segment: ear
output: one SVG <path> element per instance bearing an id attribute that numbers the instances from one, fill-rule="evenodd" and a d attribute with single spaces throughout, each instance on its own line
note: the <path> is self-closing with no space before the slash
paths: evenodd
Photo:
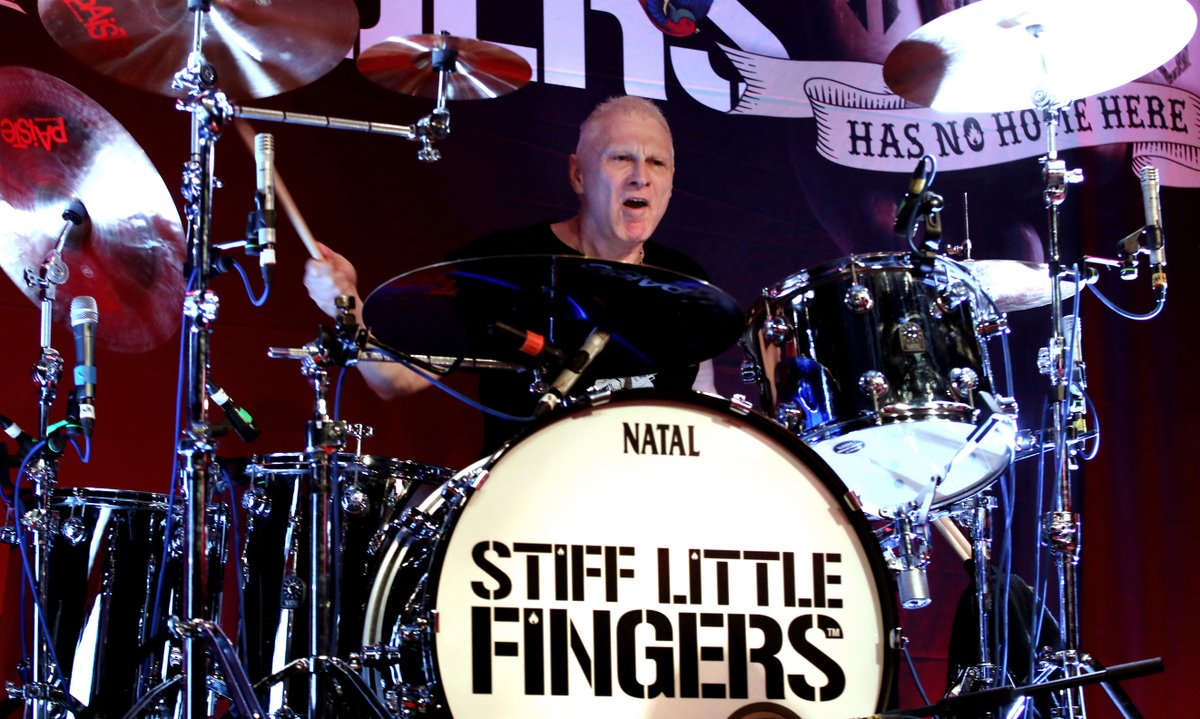
<path id="1" fill-rule="evenodd" d="M 582 169 L 580 159 L 577 154 L 570 154 L 568 162 L 568 168 L 569 180 L 572 188 L 578 196 L 583 194 L 583 190 Z"/>

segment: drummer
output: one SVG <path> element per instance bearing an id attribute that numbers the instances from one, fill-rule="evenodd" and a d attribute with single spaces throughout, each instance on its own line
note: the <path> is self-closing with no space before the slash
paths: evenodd
<path id="1" fill-rule="evenodd" d="M 579 199 L 579 210 L 569 219 L 489 234 L 449 254 L 448 259 L 530 254 L 545 255 L 575 255 L 661 267 L 705 280 L 708 276 L 694 260 L 651 239 L 671 199 L 675 155 L 669 125 L 659 108 L 651 101 L 631 96 L 617 96 L 599 104 L 582 124 L 576 150 L 568 161 L 568 178 Z M 353 296 L 361 308 L 355 267 L 343 256 L 321 245 L 324 261 L 308 260 L 304 282 L 310 296 L 327 315 L 335 316 L 335 297 L 345 294 Z M 694 390 L 716 393 L 711 359 L 696 365 L 672 368 L 642 377 L 600 380 L 575 391 L 651 387 L 673 391 Z M 488 372 L 480 379 L 480 399 L 484 406 L 515 416 L 530 416 L 539 397 L 529 390 L 529 376 L 519 372 Z M 425 378 L 397 363 L 366 362 L 357 365 L 368 385 L 384 400 L 410 394 L 430 385 Z M 520 425 L 490 416 L 485 417 L 485 445 L 489 450 L 498 448 Z"/>

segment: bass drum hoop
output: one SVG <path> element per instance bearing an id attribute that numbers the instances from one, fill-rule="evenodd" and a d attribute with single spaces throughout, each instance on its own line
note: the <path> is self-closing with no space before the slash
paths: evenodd
<path id="1" fill-rule="evenodd" d="M 867 562 L 881 622 L 882 670 L 875 712 L 885 711 L 895 699 L 899 652 L 895 639 L 899 630 L 895 581 L 857 497 L 818 454 L 795 435 L 755 410 L 732 404 L 727 398 L 698 392 L 679 394 L 646 387 L 582 398 L 574 404 L 526 426 L 493 454 L 474 463 L 458 473 L 452 482 L 482 472 L 489 472 L 513 449 L 533 435 L 551 426 L 579 415 L 617 405 L 638 404 L 697 407 L 737 423 L 746 424 L 798 458 L 835 500 L 849 524 Z M 432 638 L 437 634 L 436 608 L 440 581 L 451 538 L 465 508 L 470 502 L 470 491 L 463 502 L 447 511 L 445 501 L 422 505 L 421 509 L 435 508 L 434 517 L 444 517 L 444 524 L 435 524 L 436 536 L 430 547 L 430 559 L 408 601 L 416 603 L 418 615 L 436 617 L 426 627 L 421 640 L 422 666 L 433 676 L 427 676 L 429 693 L 441 702 L 439 709 L 447 716 L 453 716 L 450 698 L 445 695 L 442 679 L 446 674 L 439 662 L 437 644 Z M 387 580 L 373 586 L 368 602 L 364 633 L 377 623 L 380 601 L 385 603 L 408 552 L 402 548 L 399 553 L 382 559 L 381 574 Z M 364 637 L 364 644 L 380 644 L 381 636 Z M 440 497 L 436 492 L 429 501 Z"/>

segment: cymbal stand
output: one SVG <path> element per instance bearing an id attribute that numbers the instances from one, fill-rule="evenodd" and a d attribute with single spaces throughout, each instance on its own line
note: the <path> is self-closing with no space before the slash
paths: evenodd
<path id="1" fill-rule="evenodd" d="M 172 87 L 187 92 L 188 98 L 176 106 L 191 113 L 190 156 L 183 172 L 182 191 L 186 206 L 188 257 L 184 275 L 188 280 L 183 309 L 185 320 L 185 423 L 177 441 L 185 503 L 183 617 L 172 619 L 172 627 L 187 628 L 204 619 L 208 572 L 207 539 L 208 488 L 215 463 L 216 444 L 207 417 L 207 376 L 210 360 L 210 338 L 220 299 L 208 286 L 215 273 L 211 240 L 212 199 L 215 186 L 215 144 L 233 112 L 224 94 L 214 88 L 217 73 L 202 55 L 203 26 L 210 8 L 209 0 L 189 0 L 188 7 L 194 18 L 192 45 L 185 67 L 176 74 Z M 200 719 L 209 715 L 206 654 L 201 642 L 207 643 L 217 654 L 220 650 L 212 638 L 222 633 L 214 624 L 206 632 L 173 631 L 183 644 L 182 716 L 186 719 Z M 243 668 L 235 664 L 223 667 L 227 684 L 239 686 L 238 697 L 250 696 L 249 716 L 264 716 L 254 700 Z"/>
<path id="2" fill-rule="evenodd" d="M 1062 647 L 1052 658 L 1064 678 L 1075 678 L 1081 674 L 1078 585 L 1078 563 L 1080 556 L 1080 516 L 1073 511 L 1073 489 L 1069 451 L 1074 430 L 1069 403 L 1070 370 L 1065 365 L 1067 355 L 1063 331 L 1062 292 L 1058 279 L 1063 270 L 1059 226 L 1059 207 L 1065 199 L 1067 185 L 1083 181 L 1082 171 L 1067 169 L 1064 161 L 1058 158 L 1056 143 L 1059 107 L 1048 103 L 1041 108 L 1047 137 L 1047 155 L 1041 158 L 1048 226 L 1048 267 L 1051 280 L 1051 333 L 1049 343 L 1049 375 L 1051 387 L 1055 497 L 1053 509 L 1042 517 L 1042 540 L 1054 557 L 1059 583 L 1059 620 L 1062 633 Z M 1085 716 L 1083 690 L 1077 687 L 1059 694 L 1064 718 L 1081 718 Z"/>
<path id="3" fill-rule="evenodd" d="M 448 74 L 454 71 L 457 54 L 456 50 L 445 48 L 433 51 L 433 65 L 438 71 L 438 86 L 435 109 L 412 125 L 401 125 L 375 122 L 241 106 L 232 106 L 233 117 L 297 125 L 354 131 L 391 136 L 419 142 L 421 146 L 417 154 L 418 160 L 425 162 L 435 162 L 441 159 L 440 151 L 434 146 L 435 142 L 445 139 L 450 133 L 450 113 L 446 106 L 449 85 L 447 79 Z"/>
<path id="4" fill-rule="evenodd" d="M 54 530 L 50 522 L 50 493 L 57 479 L 58 461 L 54 452 L 46 446 L 32 462 L 28 473 L 33 483 L 33 492 L 37 506 L 16 519 L 27 527 L 34 537 L 32 571 L 35 596 L 32 625 L 30 680 L 20 691 L 27 702 L 25 716 L 31 719 L 45 719 L 49 716 L 53 699 L 61 694 L 53 681 L 53 656 L 49 648 L 52 638 L 43 630 L 47 625 L 43 610 L 48 600 L 46 579 L 49 568 L 50 533 Z M 38 288 L 40 312 L 40 357 L 33 370 L 34 379 L 40 388 L 38 439 L 49 440 L 50 416 L 64 364 L 61 354 L 51 345 L 53 309 L 58 287 L 69 279 L 69 269 L 61 257 L 70 229 L 80 224 L 87 212 L 78 200 L 72 200 L 62 214 L 64 222 L 54 246 L 36 273 L 31 267 L 25 269 L 24 278 L 28 286 Z"/>
<path id="5" fill-rule="evenodd" d="M 1076 460 L 1079 444 L 1086 434 L 1085 405 L 1071 390 L 1084 382 L 1078 318 L 1063 315 L 1061 281 L 1064 269 L 1061 257 L 1058 208 L 1065 199 L 1067 185 L 1083 182 L 1081 170 L 1068 170 L 1057 154 L 1056 135 L 1060 107 L 1045 97 L 1046 102 L 1040 103 L 1047 137 L 1047 155 L 1042 158 L 1045 201 L 1049 228 L 1047 263 L 1051 281 L 1051 334 L 1043 368 L 1051 383 L 1055 496 L 1053 508 L 1042 517 L 1042 542 L 1053 556 L 1059 583 L 1058 618 L 1062 639 L 1062 647 L 1044 656 L 1043 678 L 1058 672 L 1067 681 L 1103 669 L 1094 659 L 1080 649 L 1078 565 L 1081 553 L 1081 515 L 1074 510 L 1073 473 L 1078 467 Z M 1055 714 L 1062 719 L 1085 719 L 1086 713 L 1082 688 L 1076 685 L 1056 693 L 1059 703 Z M 1120 686 L 1114 683 L 1105 683 L 1105 688 L 1117 709 L 1128 719 L 1142 716 Z"/>
<path id="6" fill-rule="evenodd" d="M 956 504 L 951 514 L 967 527 L 971 537 L 971 558 L 974 570 L 976 615 L 978 622 L 978 632 L 977 636 L 979 651 L 977 663 L 963 668 L 960 672 L 956 684 L 946 695 L 951 696 L 998 687 L 1005 678 L 999 675 L 991 639 L 991 614 L 995 607 L 992 585 L 988 575 L 991 557 L 992 533 L 992 514 L 997 505 L 995 498 L 985 492 Z"/>

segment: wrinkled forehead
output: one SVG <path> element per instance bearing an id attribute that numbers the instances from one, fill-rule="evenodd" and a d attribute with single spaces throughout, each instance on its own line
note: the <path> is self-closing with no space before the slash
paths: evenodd
<path id="1" fill-rule="evenodd" d="M 673 160 L 674 154 L 672 139 L 669 129 L 660 120 L 641 113 L 629 112 L 614 112 L 586 123 L 581 130 L 576 152 L 581 155 L 598 153 L 609 147 L 626 144 L 644 146 L 647 152 L 660 153 Z"/>

